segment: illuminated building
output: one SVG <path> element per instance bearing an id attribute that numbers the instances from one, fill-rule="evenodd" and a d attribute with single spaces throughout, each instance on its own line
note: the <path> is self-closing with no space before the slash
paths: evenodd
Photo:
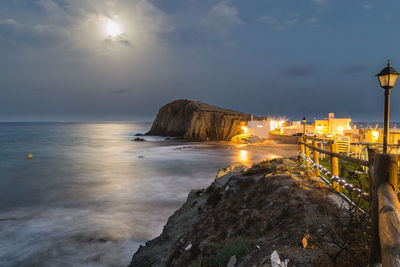
<path id="1" fill-rule="evenodd" d="M 344 135 L 345 130 L 351 130 L 350 124 L 351 120 L 350 118 L 336 118 L 334 117 L 334 113 L 329 113 L 329 117 L 324 119 L 325 120 L 315 120 L 315 133 L 318 135 Z"/>
<path id="2" fill-rule="evenodd" d="M 383 129 L 381 128 L 377 128 L 373 129 L 359 129 L 359 136 L 358 140 L 353 140 L 355 141 L 369 143 L 383 143 Z M 400 140 L 400 129 L 393 128 L 389 129 L 388 143 L 391 144 L 399 144 Z"/>
<path id="3" fill-rule="evenodd" d="M 269 137 L 270 129 L 271 123 L 270 125 L 270 120 L 263 120 L 257 121 L 253 120 L 253 116 L 251 121 L 248 121 L 248 128 L 247 133 L 250 135 L 259 136 L 257 137 L 263 138 L 267 138 Z"/>

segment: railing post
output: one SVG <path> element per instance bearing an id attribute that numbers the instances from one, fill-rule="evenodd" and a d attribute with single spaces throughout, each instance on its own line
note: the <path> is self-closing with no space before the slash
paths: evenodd
<path id="1" fill-rule="evenodd" d="M 317 164 L 319 164 L 319 160 L 318 151 L 314 149 L 313 152 L 314 162 Z M 318 148 L 318 144 L 316 140 L 312 140 L 313 148 Z M 318 176 L 320 175 L 320 170 L 317 168 L 315 168 L 315 175 Z"/>
<path id="2" fill-rule="evenodd" d="M 373 178 L 373 169 L 374 155 L 378 153 L 378 149 L 368 148 L 367 149 L 367 154 L 368 160 L 370 163 L 368 167 L 368 180 L 371 191 L 372 190 Z"/>
<path id="3" fill-rule="evenodd" d="M 372 182 L 373 182 L 371 190 L 371 217 L 372 221 L 371 232 L 371 252 L 370 265 L 374 266 L 378 263 L 382 263 L 382 252 L 387 248 L 383 247 L 381 251 L 381 245 L 379 233 L 379 213 L 378 206 L 379 208 L 378 195 L 378 189 L 381 184 L 386 183 L 390 184 L 395 192 L 397 191 L 398 175 L 398 155 L 382 154 L 375 154 L 373 158 L 373 163 L 372 170 L 369 172 L 372 173 Z M 391 265 L 385 265 L 388 266 L 393 266 Z"/>
<path id="4" fill-rule="evenodd" d="M 396 193 L 393 189 L 391 184 L 387 183 L 382 183 L 384 184 L 379 185 L 377 194 L 378 196 L 379 225 L 379 237 L 381 248 L 381 258 L 382 266 L 398 267 L 400 262 L 400 203 L 398 197 Z"/>
<path id="5" fill-rule="evenodd" d="M 335 176 L 339 176 L 339 173 L 338 158 L 333 156 L 331 158 L 331 165 L 332 175 Z M 331 143 L 331 152 L 334 153 L 338 153 L 337 146 L 337 144 L 333 143 Z M 333 181 L 332 184 L 333 189 L 337 192 L 339 192 L 339 185 L 337 182 Z"/>
<path id="6" fill-rule="evenodd" d="M 307 146 L 305 146 L 305 154 L 307 159 L 310 158 L 309 147 Z M 310 166 L 310 162 L 308 161 L 306 161 L 306 167 L 309 168 Z M 308 146 L 308 142 L 307 138 L 304 138 L 305 142 L 304 140 L 305 144 L 307 144 Z"/>
<path id="7" fill-rule="evenodd" d="M 321 149 L 324 150 L 325 150 L 324 143 L 325 142 L 321 142 Z M 321 159 L 324 159 L 324 153 L 320 153 L 319 155 Z"/>
<path id="8" fill-rule="evenodd" d="M 299 139 L 299 150 L 302 154 L 303 153 L 305 152 L 304 147 L 304 143 L 303 145 L 304 139 L 305 138 L 301 137 Z"/>

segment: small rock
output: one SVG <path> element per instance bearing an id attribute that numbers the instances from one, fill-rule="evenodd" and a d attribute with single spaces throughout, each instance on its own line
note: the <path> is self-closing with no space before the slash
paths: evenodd
<path id="1" fill-rule="evenodd" d="M 184 248 L 186 252 L 187 251 L 190 250 L 192 248 L 192 244 L 190 244 Z"/>
<path id="2" fill-rule="evenodd" d="M 228 262 L 227 267 L 234 267 L 235 263 L 236 265 L 237 259 L 235 255 L 234 255 L 232 256 L 231 256 Z"/>
<path id="3" fill-rule="evenodd" d="M 287 267 L 289 262 L 289 259 L 284 259 L 286 260 L 281 261 L 279 255 L 276 250 L 274 250 L 271 255 L 271 266 L 274 267 Z"/>
<path id="4" fill-rule="evenodd" d="M 137 141 L 141 142 L 142 141 L 147 141 L 145 139 L 137 137 L 138 138 L 136 138 L 131 141 L 136 141 L 137 143 Z"/>
<path id="5" fill-rule="evenodd" d="M 240 216 L 244 216 L 244 215 L 247 211 L 247 209 L 243 209 L 237 214 Z"/>
<path id="6" fill-rule="evenodd" d="M 276 250 L 274 250 L 271 255 L 271 266 L 274 267 L 280 267 L 281 262 L 280 259 L 279 255 Z"/>
<path id="7" fill-rule="evenodd" d="M 233 137 L 232 137 L 231 141 L 235 143 L 246 144 L 251 143 L 249 144 L 260 143 L 266 140 L 264 139 L 254 135 L 244 134 L 239 134 L 241 135 L 237 135 Z"/>

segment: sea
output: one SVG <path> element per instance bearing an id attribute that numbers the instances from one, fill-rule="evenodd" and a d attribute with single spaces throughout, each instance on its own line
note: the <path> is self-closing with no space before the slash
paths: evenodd
<path id="1" fill-rule="evenodd" d="M 66 123 L 62 122 L 2 122 L 0 126 L 0 266 L 127 266 L 138 246 L 159 235 L 169 216 L 184 203 L 190 190 L 207 187 L 214 179 L 218 170 L 233 162 L 242 161 L 246 166 L 264 159 L 266 155 L 241 149 L 240 147 L 217 143 L 208 143 L 176 141 L 163 137 L 155 137 L 145 136 L 142 142 L 132 141 L 137 133 L 145 133 L 152 125 L 146 122 Z"/>

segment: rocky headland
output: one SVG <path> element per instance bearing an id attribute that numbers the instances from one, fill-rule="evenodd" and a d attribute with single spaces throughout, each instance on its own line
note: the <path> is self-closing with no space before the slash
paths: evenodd
<path id="1" fill-rule="evenodd" d="M 222 108 L 203 103 L 198 101 L 180 99 L 167 104 L 161 107 L 154 121 L 150 131 L 145 135 L 171 136 L 193 141 L 220 140 L 231 140 L 232 137 L 241 133 L 242 131 L 241 127 L 243 122 L 250 120 L 251 115 L 240 112 Z"/>
<path id="2" fill-rule="evenodd" d="M 305 166 L 298 165 L 295 158 L 281 158 L 255 164 L 250 169 L 238 163 L 219 171 L 215 181 L 206 189 L 191 190 L 184 205 L 170 217 L 160 236 L 141 246 L 132 258 L 130 267 L 153 266 L 295 266 L 366 266 L 368 262 L 368 243 L 363 215 L 355 213 L 309 170 L 305 170 Z"/>

